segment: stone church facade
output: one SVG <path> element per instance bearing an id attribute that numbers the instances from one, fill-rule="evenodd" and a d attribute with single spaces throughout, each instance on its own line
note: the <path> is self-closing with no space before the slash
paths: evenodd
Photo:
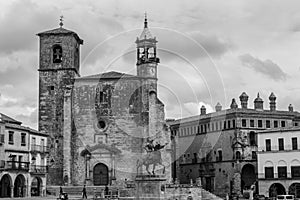
<path id="1" fill-rule="evenodd" d="M 157 68 L 159 61 L 156 52 L 157 39 L 151 35 L 148 26 L 147 19 L 145 19 L 143 33 L 136 39 L 137 51 L 137 75 L 133 75 L 112 71 L 94 75 L 80 77 L 80 47 L 83 43 L 82 39 L 74 32 L 61 27 L 38 34 L 40 41 L 39 90 L 39 131 L 49 135 L 49 160 L 48 185 L 103 185 L 118 184 L 125 180 L 134 180 L 138 173 L 146 173 L 144 168 L 137 169 L 137 163 L 142 160 L 146 153 L 145 148 L 146 142 L 151 140 L 165 147 L 160 150 L 162 162 L 156 166 L 156 174 L 163 173 L 163 165 L 166 169 L 166 178 L 170 180 L 170 165 L 171 161 L 170 134 L 164 118 L 164 104 L 157 98 Z"/>

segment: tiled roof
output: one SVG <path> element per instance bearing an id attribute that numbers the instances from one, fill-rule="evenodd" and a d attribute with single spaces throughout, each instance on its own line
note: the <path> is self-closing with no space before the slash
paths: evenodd
<path id="1" fill-rule="evenodd" d="M 75 32 L 61 27 L 60 27 L 58 28 L 57 28 L 50 30 L 38 33 L 37 35 L 39 36 L 46 35 L 65 34 L 69 34 L 74 35 L 74 37 L 78 40 L 80 44 L 83 44 L 83 40 L 81 39 L 80 38 Z"/>
<path id="2" fill-rule="evenodd" d="M 2 113 L 0 113 L 2 120 L 3 121 L 7 123 L 12 123 L 20 125 L 23 123 L 21 122 L 16 120 Z"/>
<path id="3" fill-rule="evenodd" d="M 137 76 L 132 75 L 119 72 L 113 71 L 109 71 L 111 72 L 107 72 L 99 74 L 91 75 L 78 78 L 76 79 L 112 79 L 129 78 L 136 78 Z"/>

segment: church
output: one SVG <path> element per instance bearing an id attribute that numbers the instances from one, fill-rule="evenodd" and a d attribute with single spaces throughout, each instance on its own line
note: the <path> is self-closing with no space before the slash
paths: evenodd
<path id="1" fill-rule="evenodd" d="M 39 59 L 39 110 L 38 123 L 39 131 L 48 135 L 49 156 L 48 163 L 49 168 L 48 175 L 48 185 L 64 185 L 73 186 L 85 184 L 91 186 L 112 185 L 121 183 L 126 180 L 134 180 L 137 174 L 146 173 L 145 166 L 138 167 L 138 163 L 141 163 L 147 154 L 145 146 L 150 141 L 155 145 L 160 145 L 160 157 L 157 161 L 152 172 L 152 164 L 149 168 L 150 173 L 160 174 L 164 173 L 167 180 L 171 180 L 171 149 L 169 129 L 165 122 L 164 105 L 158 98 L 157 81 L 158 65 L 160 61 L 157 55 L 157 39 L 151 35 L 146 17 L 145 16 L 144 28 L 140 36 L 136 38 L 136 75 L 112 71 L 81 77 L 80 72 L 80 47 L 84 43 L 78 34 L 70 30 L 64 29 L 62 21 L 58 28 L 37 34 L 40 40 Z"/>

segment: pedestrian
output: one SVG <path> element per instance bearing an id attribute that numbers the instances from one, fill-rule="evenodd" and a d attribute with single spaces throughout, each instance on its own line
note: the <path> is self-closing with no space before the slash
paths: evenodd
<path id="1" fill-rule="evenodd" d="M 83 198 L 87 199 L 86 186 L 85 184 L 82 191 L 82 199 L 85 199 Z"/>
<path id="2" fill-rule="evenodd" d="M 105 191 L 105 197 L 109 195 L 109 189 L 107 185 L 106 184 Z"/>

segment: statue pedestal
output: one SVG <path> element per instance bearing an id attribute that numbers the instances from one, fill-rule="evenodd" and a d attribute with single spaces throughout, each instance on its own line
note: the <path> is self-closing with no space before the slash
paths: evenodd
<path id="1" fill-rule="evenodd" d="M 161 188 L 162 182 L 166 181 L 166 178 L 163 176 L 165 175 L 137 175 L 136 179 L 135 179 L 137 187 L 136 194 L 137 199 L 140 200 L 154 200 L 163 199 L 163 197 L 161 195 Z"/>

